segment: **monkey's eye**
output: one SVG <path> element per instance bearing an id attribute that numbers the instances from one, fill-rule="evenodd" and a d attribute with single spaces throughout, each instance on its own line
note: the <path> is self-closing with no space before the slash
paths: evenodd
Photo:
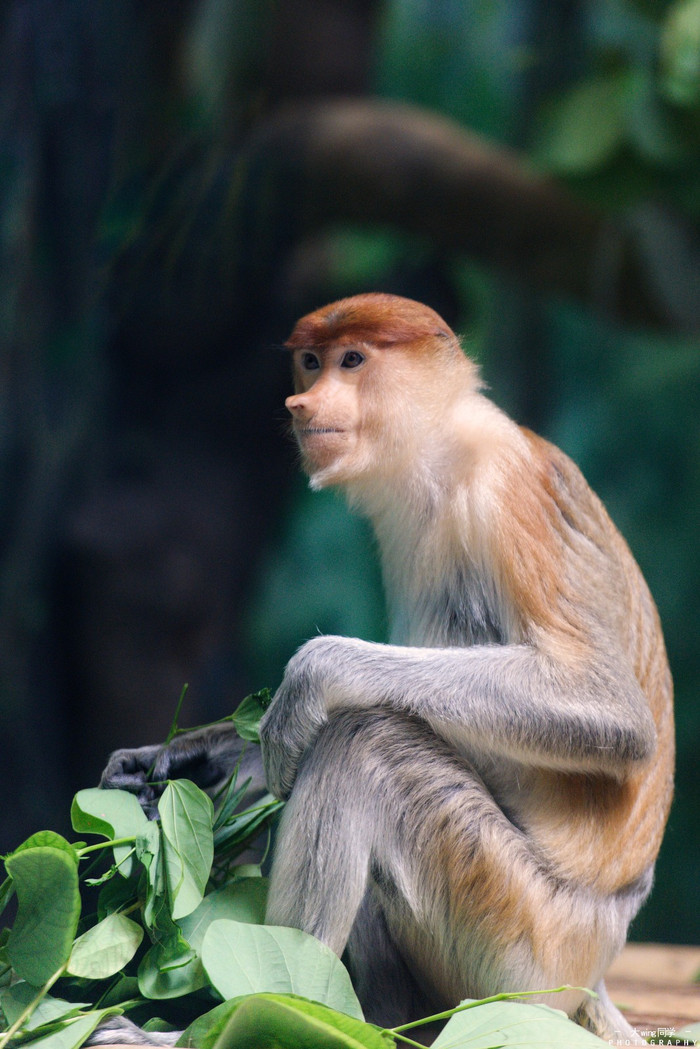
<path id="1" fill-rule="evenodd" d="M 319 360 L 317 356 L 310 352 L 306 352 L 301 355 L 300 361 L 301 366 L 305 371 L 317 370 L 320 366 Z"/>
<path id="2" fill-rule="evenodd" d="M 341 363 L 341 367 L 351 369 L 356 368 L 364 362 L 365 358 L 359 351 L 349 351 L 344 354 Z"/>

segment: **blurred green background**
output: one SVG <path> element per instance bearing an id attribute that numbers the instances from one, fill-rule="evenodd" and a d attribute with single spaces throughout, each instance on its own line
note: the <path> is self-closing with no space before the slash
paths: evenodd
<path id="1" fill-rule="evenodd" d="M 289 378 L 281 345 L 296 316 L 333 298 L 375 288 L 413 296 L 441 311 L 479 361 L 496 403 L 558 444 L 579 464 L 632 547 L 660 608 L 677 690 L 678 790 L 651 900 L 633 926 L 635 939 L 700 943 L 698 802 L 700 560 L 700 0 L 170 0 L 6 0 L 0 6 L 0 713 L 2 734 L 0 850 L 42 827 L 66 828 L 72 792 L 95 781 L 110 750 L 164 738 L 183 682 L 191 683 L 185 720 L 193 724 L 225 714 L 251 689 L 276 685 L 290 653 L 318 630 L 384 639 L 385 619 L 370 533 L 331 492 L 311 496 L 297 472 L 282 405 Z"/>

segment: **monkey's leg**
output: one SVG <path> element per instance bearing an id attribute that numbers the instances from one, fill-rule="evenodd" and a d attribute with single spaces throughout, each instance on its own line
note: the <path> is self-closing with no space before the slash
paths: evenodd
<path id="1" fill-rule="evenodd" d="M 481 997 L 501 991 L 536 990 L 560 985 L 591 986 L 599 982 L 607 964 L 622 946 L 629 916 L 623 902 L 593 894 L 556 874 L 528 836 L 510 822 L 473 769 L 422 721 L 387 711 L 333 713 L 303 762 L 281 825 L 272 873 L 267 922 L 294 926 L 316 935 L 341 955 L 360 915 L 369 886 L 384 923 L 375 927 L 378 959 L 391 943 L 395 951 L 387 955 L 390 968 L 400 959 L 428 1000 L 446 1008 L 466 997 Z M 574 1014 L 584 1003 L 584 993 L 573 991 L 550 999 L 548 1003 Z M 608 1014 L 602 999 L 592 1025 L 619 1029 L 618 1014 Z M 371 954 L 372 929 L 362 930 L 364 960 Z M 394 1022 L 394 1008 L 387 1002 L 387 1023 Z"/>
<path id="2" fill-rule="evenodd" d="M 441 1004 L 432 1000 L 413 975 L 393 940 L 387 927 L 385 914 L 381 906 L 374 886 L 370 885 L 364 897 L 351 931 L 347 947 L 346 958 L 355 989 L 367 1020 L 389 1027 L 431 1015 L 439 1010 Z"/>
<path id="3" fill-rule="evenodd" d="M 510 950 L 513 943 L 528 936 L 529 930 L 515 927 L 505 908 L 519 909 L 516 900 L 506 902 L 508 875 L 516 860 L 533 868 L 525 838 L 509 823 L 472 769 L 423 722 L 391 711 L 345 711 L 332 715 L 303 761 L 280 827 L 271 878 L 266 922 L 298 927 L 318 937 L 341 956 L 369 889 L 383 918 L 388 937 L 375 928 L 382 954 L 387 938 L 426 987 L 428 996 L 443 1008 L 457 1003 L 463 997 L 546 985 L 533 961 L 531 949 Z M 485 844 L 492 836 L 497 825 L 497 857 L 484 859 Z M 371 934 L 364 929 L 364 957 L 371 956 Z"/>
<path id="4" fill-rule="evenodd" d="M 302 767 L 293 792 L 285 808 L 277 838 L 266 919 L 268 923 L 298 927 L 319 937 L 341 955 L 347 946 L 346 958 L 366 1019 L 389 1027 L 436 1012 L 443 1003 L 432 1000 L 415 978 L 390 935 L 370 870 L 373 838 L 389 784 L 382 786 L 382 763 L 372 769 L 364 751 L 369 740 L 365 730 L 375 723 L 375 715 L 346 715 L 331 718 Z M 352 722 L 361 721 L 362 741 L 353 733 Z"/>

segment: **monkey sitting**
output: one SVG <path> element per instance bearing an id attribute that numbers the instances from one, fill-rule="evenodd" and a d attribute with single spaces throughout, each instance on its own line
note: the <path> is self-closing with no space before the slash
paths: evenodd
<path id="1" fill-rule="evenodd" d="M 371 293 L 332 304 L 299 320 L 289 340 L 296 392 L 286 402 L 312 489 L 342 487 L 351 505 L 369 517 L 376 532 L 392 629 L 389 646 L 343 637 L 315 637 L 295 654 L 260 729 L 268 789 L 287 800 L 271 874 L 267 922 L 306 930 L 346 957 L 367 1019 L 389 1027 L 456 1005 L 463 998 L 567 984 L 595 987 L 597 1000 L 573 989 L 550 1002 L 605 1039 L 644 1044 L 607 997 L 602 976 L 625 942 L 628 925 L 647 896 L 672 794 L 673 756 L 672 685 L 656 608 L 631 553 L 574 464 L 558 449 L 514 423 L 484 396 L 475 364 L 465 356 L 455 335 L 433 310 L 405 298 Z M 211 781 L 223 779 L 237 761 L 239 743 L 230 725 L 174 741 L 158 758 L 156 777 L 178 776 L 195 761 Z M 153 750 L 113 754 L 102 785 L 143 791 Z"/>

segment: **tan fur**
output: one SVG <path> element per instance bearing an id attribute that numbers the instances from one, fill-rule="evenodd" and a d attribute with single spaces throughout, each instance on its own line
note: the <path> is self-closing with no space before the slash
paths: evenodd
<path id="1" fill-rule="evenodd" d="M 549 648 L 561 659 L 595 658 L 596 639 L 591 638 L 591 625 L 616 635 L 648 700 L 656 725 L 657 743 L 654 763 L 616 783 L 608 778 L 537 772 L 529 780 L 524 814 L 530 832 L 565 875 L 609 893 L 637 879 L 656 858 L 671 802 L 674 747 L 672 711 L 672 685 L 656 609 L 636 563 L 603 507 L 571 461 L 545 441 L 528 432 L 540 483 L 525 486 L 515 472 L 508 480 L 508 496 L 502 506 L 507 516 L 495 549 L 508 552 L 508 576 L 514 602 L 530 625 L 533 640 Z M 576 552 L 576 579 L 568 579 L 559 532 L 566 518 L 585 536 Z M 619 575 L 602 586 L 595 554 L 612 550 Z M 565 477 L 578 496 L 575 502 L 563 500 L 556 484 L 556 472 Z M 590 574 L 589 606 L 582 601 L 581 579 Z M 611 591 L 615 602 L 606 604 Z"/>

